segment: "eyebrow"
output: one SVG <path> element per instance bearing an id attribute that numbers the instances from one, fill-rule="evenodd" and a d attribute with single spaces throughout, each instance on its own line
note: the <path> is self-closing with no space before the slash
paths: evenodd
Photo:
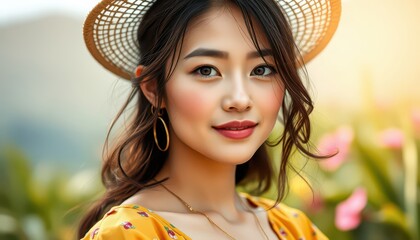
<path id="1" fill-rule="evenodd" d="M 189 58 L 196 57 L 210 57 L 226 59 L 228 58 L 229 54 L 228 52 L 212 49 L 199 48 L 189 53 L 186 57 L 185 55 L 184 60 Z M 250 52 L 247 54 L 247 58 L 256 58 L 269 56 L 273 56 L 272 50 L 270 49 L 261 49 L 261 55 L 258 51 Z"/>

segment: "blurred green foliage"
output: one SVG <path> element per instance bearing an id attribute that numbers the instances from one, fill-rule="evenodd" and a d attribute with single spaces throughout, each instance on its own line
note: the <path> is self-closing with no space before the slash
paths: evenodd
<path id="1" fill-rule="evenodd" d="M 10 147 L 3 149 L 0 153 L 0 239 L 15 240 L 32 239 L 36 240 L 55 239 L 75 239 L 75 230 L 77 226 L 77 222 L 84 207 L 79 207 L 79 203 L 91 201 L 96 193 L 101 189 L 96 171 L 82 171 L 72 176 L 63 169 L 41 165 L 36 167 L 32 165 L 22 151 L 14 147 Z"/>
<path id="2" fill-rule="evenodd" d="M 328 159 L 316 161 L 303 159 L 298 156 L 292 161 L 295 169 L 303 169 L 299 172 L 305 180 L 298 176 L 290 178 L 290 193 L 284 202 L 302 209 L 331 239 L 386 240 L 398 240 L 419 239 L 419 230 L 420 202 L 419 197 L 420 177 L 419 173 L 420 131 L 420 108 L 412 104 L 402 104 L 394 106 L 380 106 L 372 104 L 359 113 L 346 113 L 342 110 L 333 113 L 336 117 L 334 124 L 319 114 L 315 114 L 314 122 L 318 124 L 320 129 L 315 129 L 315 142 L 321 153 L 335 153 L 321 150 L 327 141 L 345 154 Z M 351 197 L 357 189 L 363 189 L 367 202 Z M 342 212 L 351 212 L 350 217 L 339 211 L 341 205 Z M 350 141 L 343 143 L 342 139 L 346 139 L 350 135 Z M 361 212 L 350 208 L 358 208 L 362 204 Z M 307 185 L 304 180 L 308 182 L 312 188 Z M 274 196 L 272 192 L 268 197 Z"/>

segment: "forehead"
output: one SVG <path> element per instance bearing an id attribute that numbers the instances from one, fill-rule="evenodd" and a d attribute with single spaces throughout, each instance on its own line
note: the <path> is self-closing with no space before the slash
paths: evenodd
<path id="1" fill-rule="evenodd" d="M 183 52 L 185 48 L 206 47 L 227 48 L 224 50 L 235 49 L 236 46 L 246 45 L 249 51 L 255 51 L 255 47 L 247 27 L 242 13 L 239 8 L 233 5 L 225 5 L 223 6 L 213 7 L 211 8 L 203 14 L 193 19 L 189 24 L 186 30 L 183 43 Z M 266 48 L 270 48 L 266 37 L 259 23 L 253 17 L 253 31 L 254 31 L 259 45 L 261 49 Z"/>

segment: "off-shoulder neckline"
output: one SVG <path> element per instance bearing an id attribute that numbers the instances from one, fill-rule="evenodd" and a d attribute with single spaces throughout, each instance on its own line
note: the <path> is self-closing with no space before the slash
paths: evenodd
<path id="1" fill-rule="evenodd" d="M 171 223 L 152 209 L 147 208 L 139 204 L 131 203 L 126 203 L 128 204 L 123 204 L 112 207 L 107 213 L 106 215 L 108 215 L 114 211 L 121 208 L 126 209 L 132 209 L 138 212 L 144 212 L 151 215 L 157 220 L 164 226 L 170 226 L 172 229 L 174 231 L 179 235 L 184 237 L 189 240 L 191 240 L 191 238 L 186 234 Z M 249 204 L 253 205 L 254 207 L 258 209 L 259 208 L 266 211 L 266 216 L 267 220 L 269 223 L 270 227 L 272 227 L 272 223 L 270 219 L 270 214 L 268 210 L 269 210 L 271 206 L 266 206 L 269 204 L 265 204 L 261 201 L 261 198 L 259 197 L 252 196 L 246 193 L 245 193 L 240 192 L 239 195 L 247 200 Z"/>

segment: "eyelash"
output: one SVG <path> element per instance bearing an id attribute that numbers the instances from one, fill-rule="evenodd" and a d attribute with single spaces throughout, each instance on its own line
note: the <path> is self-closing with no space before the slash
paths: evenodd
<path id="1" fill-rule="evenodd" d="M 252 70 L 251 75 L 252 76 L 264 77 L 268 77 L 277 73 L 277 72 L 273 66 L 269 65 L 259 65 Z M 196 68 L 192 71 L 192 73 L 204 78 L 210 78 L 215 76 L 210 76 L 201 74 L 199 71 L 205 68 L 209 68 L 211 70 L 210 74 L 214 71 L 220 76 L 218 69 L 210 65 L 204 65 Z M 262 67 L 267 68 L 272 72 L 266 75 L 252 75 L 255 71 L 257 69 Z"/>
<path id="2" fill-rule="evenodd" d="M 261 77 L 269 77 L 277 73 L 277 71 L 276 71 L 274 66 L 268 65 L 260 65 L 256 67 L 252 70 L 251 74 L 254 73 L 255 70 L 262 67 L 265 68 L 267 68 L 272 72 L 266 75 L 256 75 L 254 76 Z"/>
<path id="3" fill-rule="evenodd" d="M 200 70 L 206 68 L 210 68 L 212 73 L 212 71 L 214 71 L 218 74 L 220 75 L 219 71 L 214 67 L 210 65 L 202 65 L 204 66 L 200 66 L 196 68 L 192 71 L 192 73 L 204 78 L 210 78 L 215 76 L 210 76 L 204 75 L 199 72 Z"/>

